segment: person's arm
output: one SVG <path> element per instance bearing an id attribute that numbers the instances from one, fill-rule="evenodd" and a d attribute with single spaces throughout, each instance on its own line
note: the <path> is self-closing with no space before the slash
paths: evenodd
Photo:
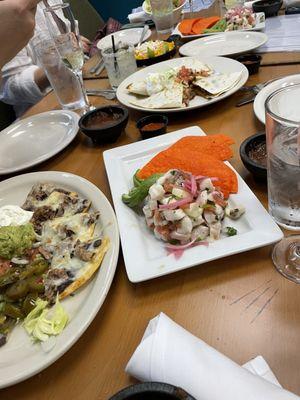
<path id="1" fill-rule="evenodd" d="M 3 76 L 0 93 L 0 100 L 6 103 L 14 106 L 17 113 L 22 112 L 31 105 L 34 104 L 42 98 L 46 90 L 49 86 L 49 83 L 44 72 L 41 68 L 34 64 L 32 59 L 27 52 L 27 48 L 24 48 L 8 63 L 3 68 Z"/>
<path id="2" fill-rule="evenodd" d="M 0 36 L 1 40 L 0 49 L 0 69 L 18 53 L 28 42 L 34 32 L 36 7 L 40 0 L 0 0 Z"/>

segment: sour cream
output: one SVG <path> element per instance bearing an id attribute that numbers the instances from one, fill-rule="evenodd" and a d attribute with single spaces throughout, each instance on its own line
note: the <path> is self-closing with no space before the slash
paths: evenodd
<path id="1" fill-rule="evenodd" d="M 0 226 L 16 226 L 23 225 L 29 222 L 33 214 L 33 212 L 24 210 L 18 206 L 12 205 L 8 205 L 0 207 Z"/>

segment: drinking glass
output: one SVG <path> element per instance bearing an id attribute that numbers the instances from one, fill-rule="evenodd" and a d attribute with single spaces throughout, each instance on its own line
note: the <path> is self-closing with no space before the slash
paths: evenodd
<path id="1" fill-rule="evenodd" d="M 266 128 L 268 160 L 268 190 L 269 212 L 278 224 L 286 229 L 291 230 L 298 233 L 286 237 L 273 248 L 272 259 L 278 271 L 291 280 L 300 284 L 300 168 L 300 85 L 296 84 L 276 91 L 268 97 L 265 104 L 266 110 Z"/>
<path id="2" fill-rule="evenodd" d="M 150 0 L 151 7 L 152 11 L 152 14 L 157 32 L 157 33 L 162 34 L 172 33 L 174 23 L 173 22 L 173 0 Z"/>
<path id="3" fill-rule="evenodd" d="M 75 75 L 81 88 L 83 98 L 84 98 L 86 110 L 91 109 L 87 95 L 83 84 L 82 69 L 84 62 L 84 54 L 81 41 L 78 27 L 78 23 L 75 19 L 68 3 L 60 3 L 44 9 L 44 13 L 49 31 L 54 41 L 59 54 L 60 54 L 61 59 L 65 64 Z"/>
<path id="4" fill-rule="evenodd" d="M 108 76 L 112 89 L 116 89 L 122 81 L 137 70 L 137 66 L 134 51 L 134 47 L 126 44 L 121 43 L 117 47 L 115 53 L 113 48 L 107 48 L 102 51 L 102 57 Z"/>
<path id="5" fill-rule="evenodd" d="M 62 108 L 70 110 L 84 109 L 86 105 L 85 100 L 83 96 L 81 87 L 76 77 L 65 65 L 62 61 L 54 42 L 49 36 L 48 32 L 42 32 L 34 36 L 34 37 L 30 42 L 30 47 L 36 59 L 37 63 L 44 71 L 55 93 Z"/>

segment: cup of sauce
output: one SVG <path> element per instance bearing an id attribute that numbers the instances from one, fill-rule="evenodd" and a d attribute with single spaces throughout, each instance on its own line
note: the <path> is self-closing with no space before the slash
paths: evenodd
<path id="1" fill-rule="evenodd" d="M 153 137 L 166 133 L 168 123 L 168 119 L 165 115 L 155 114 L 157 115 L 153 115 L 147 116 L 138 120 L 137 125 L 136 125 L 139 130 L 141 135 L 143 139 L 147 139 Z"/>
<path id="2" fill-rule="evenodd" d="M 100 107 L 87 113 L 80 118 L 79 122 L 79 126 L 82 132 L 92 139 L 93 143 L 97 144 L 110 143 L 115 142 L 121 134 L 125 128 L 127 124 L 128 120 L 128 110 L 120 106 L 108 106 Z"/>

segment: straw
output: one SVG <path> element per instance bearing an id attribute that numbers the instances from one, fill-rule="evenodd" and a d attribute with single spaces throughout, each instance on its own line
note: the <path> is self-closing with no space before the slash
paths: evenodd
<path id="1" fill-rule="evenodd" d="M 114 55 L 114 66 L 116 73 L 118 68 L 117 60 L 115 55 L 116 53 L 116 49 L 114 35 L 111 35 L 112 42 L 112 46 Z"/>

